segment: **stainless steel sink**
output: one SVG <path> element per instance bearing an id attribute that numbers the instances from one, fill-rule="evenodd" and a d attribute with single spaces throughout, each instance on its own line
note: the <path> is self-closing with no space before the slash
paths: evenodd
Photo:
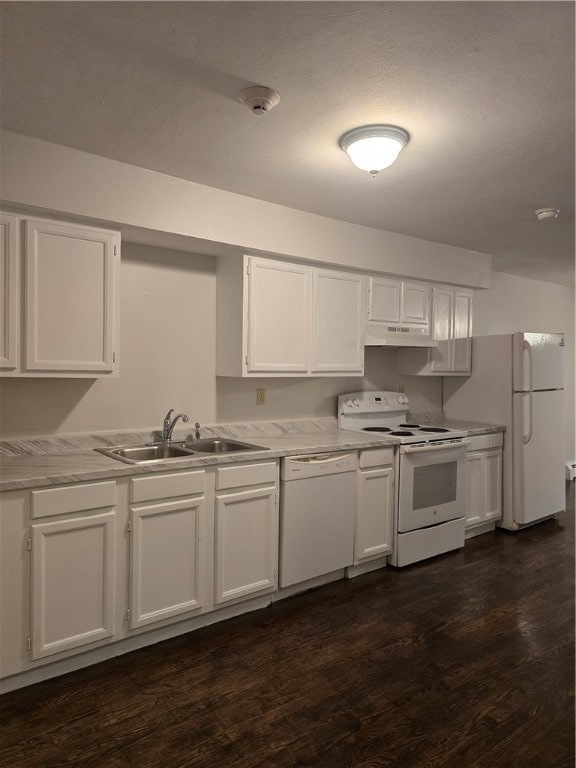
<path id="1" fill-rule="evenodd" d="M 158 443 L 158 444 L 131 446 L 120 446 L 107 449 L 101 448 L 94 449 L 103 454 L 123 462 L 131 464 L 149 463 L 163 461 L 170 459 L 174 459 L 190 457 L 195 452 L 191 449 L 185 448 L 181 445 Z"/>
<path id="2" fill-rule="evenodd" d="M 194 442 L 187 445 L 187 447 L 196 453 L 228 453 L 252 450 L 269 450 L 261 446 L 245 443 L 238 441 L 219 438 L 206 438 Z"/>
<path id="3" fill-rule="evenodd" d="M 269 450 L 261 446 L 245 443 L 239 441 L 216 438 L 207 438 L 188 444 L 159 443 L 146 445 L 129 445 L 106 448 L 96 448 L 95 450 L 114 459 L 130 464 L 138 464 L 160 462 L 172 459 L 181 459 L 199 454 L 223 454 L 254 450 Z"/>

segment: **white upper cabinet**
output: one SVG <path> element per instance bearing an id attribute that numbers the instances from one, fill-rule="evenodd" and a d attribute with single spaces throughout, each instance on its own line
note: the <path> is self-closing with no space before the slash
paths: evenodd
<path id="1" fill-rule="evenodd" d="M 423 325 L 428 325 L 429 321 L 430 291 L 430 287 L 426 284 L 407 281 L 403 281 L 402 285 L 401 322 L 405 323 Z"/>
<path id="2" fill-rule="evenodd" d="M 304 265 L 249 256 L 242 258 L 220 258 L 218 264 L 217 297 L 217 375 L 244 377 L 272 376 L 351 375 L 363 373 L 363 341 L 362 334 L 363 278 L 356 274 L 320 269 Z"/>
<path id="3" fill-rule="evenodd" d="M 362 302 L 363 278 L 358 275 L 313 269 L 313 315 L 312 360 L 311 369 L 312 373 L 329 374 L 350 374 L 363 372 L 362 317 Z"/>
<path id="4" fill-rule="evenodd" d="M 369 293 L 368 322 L 414 326 L 428 326 L 430 310 L 430 286 L 424 283 L 384 277 L 373 277 L 369 277 Z"/>
<path id="5" fill-rule="evenodd" d="M 247 373 L 285 372 L 306 374 L 308 370 L 309 342 L 310 269 L 304 266 L 259 259 L 249 259 L 246 272 L 248 297 L 247 306 L 247 356 L 246 365 Z"/>
<path id="6" fill-rule="evenodd" d="M 402 373 L 416 375 L 469 375 L 471 371 L 471 348 L 473 291 L 462 288 L 451 288 L 447 286 L 434 286 L 432 302 L 432 327 L 434 340 L 438 342 L 438 347 L 426 349 L 404 349 L 399 351 L 399 368 Z"/>
<path id="7" fill-rule="evenodd" d="M 119 337 L 119 299 L 120 233 L 87 226 L 31 218 L 24 220 L 24 249 L 20 283 L 15 290 L 16 301 L 23 301 L 23 325 L 17 333 L 17 349 L 21 351 L 20 362 L 9 366 L 3 362 L 1 375 L 81 378 L 112 377 L 118 375 Z M 19 313 L 17 307 L 12 316 L 12 329 L 17 323 Z M 15 271 L 16 275 L 21 257 L 17 250 Z M 4 245 L 13 243 L 11 237 L 4 236 Z"/>
<path id="8" fill-rule="evenodd" d="M 2 324 L 0 330 L 0 370 L 16 370 L 19 364 L 20 312 L 20 272 L 19 249 L 19 220 L 17 216 L 0 212 L 0 320 Z"/>
<path id="9" fill-rule="evenodd" d="M 390 278 L 379 278 L 371 277 L 369 280 L 369 297 L 368 318 L 370 322 L 399 323 L 400 317 L 402 290 L 402 281 Z"/>
<path id="10" fill-rule="evenodd" d="M 119 247 L 118 233 L 81 226 L 37 220 L 26 220 L 26 313 L 25 368 L 29 371 L 112 373 L 114 369 L 115 345 L 115 269 Z"/>

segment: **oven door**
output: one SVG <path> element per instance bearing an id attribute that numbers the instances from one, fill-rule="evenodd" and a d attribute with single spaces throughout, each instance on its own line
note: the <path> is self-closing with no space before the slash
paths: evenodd
<path id="1" fill-rule="evenodd" d="M 457 443 L 428 443 L 424 445 L 405 445 L 400 447 L 400 472 L 398 518 L 398 532 L 405 532 L 464 517 L 466 496 L 466 446 L 470 441 L 464 440 Z"/>

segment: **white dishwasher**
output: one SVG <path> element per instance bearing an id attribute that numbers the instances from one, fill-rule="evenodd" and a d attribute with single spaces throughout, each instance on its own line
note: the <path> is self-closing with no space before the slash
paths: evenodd
<path id="1" fill-rule="evenodd" d="M 286 587 L 353 565 L 355 519 L 357 500 L 357 480 L 358 456 L 356 451 L 287 457 L 282 460 L 281 471 L 280 540 L 280 562 L 279 587 Z"/>

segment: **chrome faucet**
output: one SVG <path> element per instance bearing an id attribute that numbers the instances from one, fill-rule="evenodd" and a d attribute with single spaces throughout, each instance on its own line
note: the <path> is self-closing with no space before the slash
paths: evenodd
<path id="1" fill-rule="evenodd" d="M 201 439 L 201 427 L 199 422 L 196 422 L 195 425 L 194 436 L 195 434 L 195 440 L 198 441 Z"/>
<path id="2" fill-rule="evenodd" d="M 170 409 L 164 419 L 162 433 L 162 443 L 170 443 L 172 440 L 172 435 L 175 425 L 180 418 L 184 423 L 188 423 L 188 415 L 181 413 L 177 414 L 173 420 L 171 417 L 174 409 Z"/>

